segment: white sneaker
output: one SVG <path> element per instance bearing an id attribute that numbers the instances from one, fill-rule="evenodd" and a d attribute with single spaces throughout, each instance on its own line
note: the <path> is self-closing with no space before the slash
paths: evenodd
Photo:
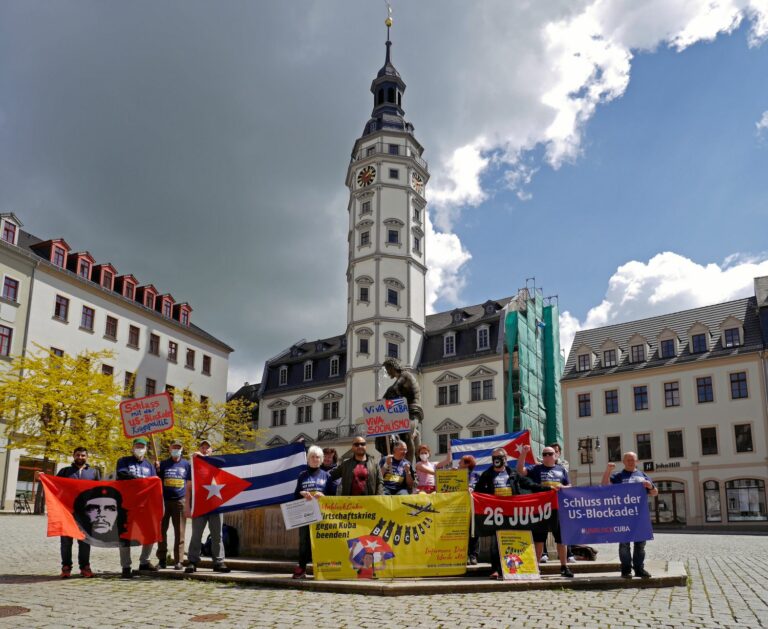
<path id="1" fill-rule="evenodd" d="M 572 555 L 571 555 L 567 557 L 567 562 L 570 563 L 576 563 L 576 558 Z"/>
<path id="2" fill-rule="evenodd" d="M 540 563 L 547 563 L 548 561 L 548 555 L 543 553 L 540 559 Z"/>

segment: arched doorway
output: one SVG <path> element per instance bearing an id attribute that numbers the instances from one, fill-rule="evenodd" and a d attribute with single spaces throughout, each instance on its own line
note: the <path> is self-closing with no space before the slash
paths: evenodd
<path id="1" fill-rule="evenodd" d="M 649 508 L 653 525 L 665 525 L 678 526 L 686 524 L 686 510 L 685 487 L 682 482 L 672 481 L 657 481 L 656 485 L 659 491 L 658 495 L 649 499 Z"/>

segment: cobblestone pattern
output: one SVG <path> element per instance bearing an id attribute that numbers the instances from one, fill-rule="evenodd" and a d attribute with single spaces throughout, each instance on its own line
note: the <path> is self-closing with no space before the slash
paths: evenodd
<path id="1" fill-rule="evenodd" d="M 691 577 L 688 587 L 593 591 L 552 591 L 493 594 L 459 594 L 397 598 L 260 589 L 187 580 L 181 581 L 157 580 L 143 577 L 128 581 L 120 581 L 118 553 L 112 549 L 92 549 L 92 565 L 99 578 L 88 580 L 77 578 L 59 580 L 58 538 L 45 538 L 46 519 L 41 516 L 0 516 L 0 529 L 5 551 L 0 567 L 0 605 L 28 607 L 29 614 L 0 619 L 0 627 L 60 627 L 187 626 L 194 615 L 226 613 L 227 618 L 209 624 L 221 627 L 368 627 L 379 629 L 383 625 L 391 627 L 505 627 L 613 628 L 620 627 L 768 627 L 768 537 L 741 535 L 658 534 L 647 546 L 648 558 L 684 561 Z M 601 546 L 600 559 L 615 558 L 616 546 Z"/>

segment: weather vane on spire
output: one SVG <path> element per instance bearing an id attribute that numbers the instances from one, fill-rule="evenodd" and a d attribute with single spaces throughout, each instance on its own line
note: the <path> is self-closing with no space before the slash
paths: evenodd
<path id="1" fill-rule="evenodd" d="M 391 27 L 393 23 L 392 16 L 392 8 L 390 3 L 386 1 L 388 16 L 385 21 L 385 25 L 387 26 L 387 39 L 389 39 L 389 30 Z"/>

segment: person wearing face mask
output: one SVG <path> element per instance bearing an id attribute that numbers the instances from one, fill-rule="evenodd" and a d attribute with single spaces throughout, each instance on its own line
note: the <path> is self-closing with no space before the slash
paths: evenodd
<path id="1" fill-rule="evenodd" d="M 116 476 L 118 480 L 127 480 L 157 476 L 155 466 L 145 459 L 148 441 L 145 437 L 138 437 L 133 440 L 133 452 L 131 456 L 123 457 L 118 460 L 116 468 Z M 129 540 L 124 540 L 119 548 L 122 571 L 122 578 L 128 579 L 134 577 L 131 568 L 131 549 Z M 154 544 L 144 544 L 142 548 L 139 561 L 139 570 L 157 571 L 157 567 L 150 563 L 150 558 Z"/>
<path id="2" fill-rule="evenodd" d="M 406 495 L 410 494 L 413 486 L 413 477 L 410 464 L 406 457 L 407 451 L 407 446 L 405 442 L 401 441 L 397 441 L 394 446 L 393 453 L 381 459 L 380 464 L 383 480 L 383 487 L 384 495 Z"/>
<path id="3" fill-rule="evenodd" d="M 72 464 L 63 468 L 57 473 L 58 477 L 100 481 L 100 474 L 98 469 L 90 467 L 87 461 L 88 452 L 85 447 L 80 446 L 74 449 Z M 60 578 L 70 578 L 72 569 L 72 555 L 73 537 L 61 536 L 60 541 L 61 562 L 62 566 Z M 90 578 L 94 576 L 90 566 L 90 544 L 83 540 L 78 540 L 78 560 L 81 577 Z"/>
<path id="4" fill-rule="evenodd" d="M 547 491 L 545 487 L 520 474 L 515 470 L 506 464 L 507 454 L 504 448 L 497 448 L 492 451 L 492 465 L 481 474 L 475 486 L 474 492 L 502 496 L 509 496 L 521 494 L 523 490 L 535 492 Z M 496 536 L 492 536 L 491 551 L 492 579 L 501 579 L 501 567 Z"/>
<path id="5" fill-rule="evenodd" d="M 166 568 L 168 545 L 168 525 L 172 522 L 174 533 L 173 558 L 174 570 L 181 570 L 184 550 L 186 519 L 186 514 L 189 510 L 187 502 L 187 490 L 191 477 L 191 467 L 189 462 L 182 458 L 183 445 L 181 441 L 175 439 L 170 446 L 170 457 L 160 464 L 159 473 L 163 485 L 164 513 L 161 526 L 162 539 L 157 548 L 157 555 L 160 568 Z"/>
<path id="6" fill-rule="evenodd" d="M 334 483 L 330 480 L 329 473 L 322 468 L 323 458 L 323 450 L 317 446 L 310 446 L 307 455 L 307 468 L 299 474 L 294 495 L 295 499 L 303 498 L 307 500 L 312 500 L 327 495 L 334 495 L 335 491 Z M 299 564 L 294 570 L 293 579 L 306 579 L 306 568 L 308 563 L 312 561 L 310 530 L 310 526 L 301 526 L 299 530 Z"/>
<path id="7" fill-rule="evenodd" d="M 434 463 L 430 462 L 430 448 L 425 444 L 421 444 L 418 448 L 418 460 L 415 466 L 416 473 L 417 491 L 425 493 L 434 493 L 436 489 L 435 473 L 436 469 L 447 468 L 451 466 L 452 462 L 450 451 L 444 460 Z"/>

